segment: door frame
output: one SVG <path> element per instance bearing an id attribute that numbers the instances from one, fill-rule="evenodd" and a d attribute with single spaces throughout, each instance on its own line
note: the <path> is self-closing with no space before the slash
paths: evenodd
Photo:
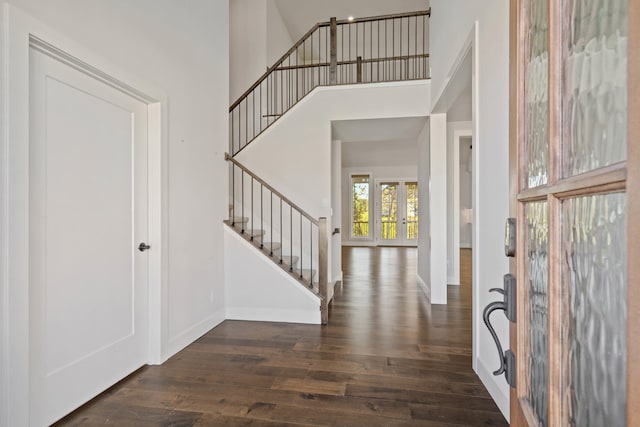
<path id="1" fill-rule="evenodd" d="M 167 258 L 166 239 L 168 234 L 167 211 L 168 167 L 167 116 L 168 98 L 164 92 L 143 79 L 109 62 L 75 41 L 69 39 L 13 6 L 5 3 L 3 11 L 3 84 L 4 102 L 2 108 L 5 127 L 2 137 L 2 185 L 1 214 L 2 240 L 0 252 L 4 270 L 0 278 L 2 333 L 2 348 L 0 372 L 0 406 L 4 415 L 0 420 L 0 425 L 29 425 L 29 387 L 29 203 L 29 52 L 32 46 L 101 81 L 136 98 L 148 105 L 149 240 L 156 250 L 149 252 L 149 331 L 148 364 L 158 364 L 164 360 L 166 347 L 167 293 Z"/>
<path id="2" fill-rule="evenodd" d="M 454 276 L 448 280 L 448 285 L 460 285 L 460 167 L 459 163 L 460 157 L 460 147 L 463 138 L 473 138 L 473 132 L 471 128 L 464 130 L 454 130 L 452 140 L 453 144 L 453 158 L 452 162 L 453 174 L 453 216 L 451 217 L 453 230 L 453 240 L 451 243 L 453 247 L 453 270 Z M 475 170 L 472 166 L 472 189 L 474 188 L 475 178 Z M 472 201 L 472 213 L 474 208 L 474 198 L 472 193 L 471 197 Z M 473 230 L 471 233 L 472 246 L 474 241 Z"/>
<path id="3" fill-rule="evenodd" d="M 640 231 L 640 223 L 631 219 L 640 217 L 640 141 L 640 97 L 636 96 L 640 91 L 640 1 L 628 1 L 627 36 L 627 157 L 623 169 L 616 165 L 603 172 L 607 168 L 602 168 L 591 176 L 591 182 L 588 187 L 597 188 L 600 181 L 599 195 L 608 189 L 622 190 L 633 197 L 627 197 L 627 236 L 636 236 Z M 521 43 L 521 0 L 510 0 L 510 88 L 509 130 L 510 184 L 510 217 L 523 217 L 522 206 L 517 197 L 522 193 L 518 165 L 524 159 L 517 146 L 524 132 L 522 120 L 523 106 L 519 98 L 524 66 L 519 57 L 519 47 Z M 637 239 L 627 238 L 627 370 L 627 425 L 638 425 L 640 421 L 640 407 L 634 404 L 640 397 L 640 301 L 640 264 L 632 262 L 640 252 L 640 243 Z M 549 182 L 558 186 L 553 180 L 560 176 L 561 166 L 560 153 L 555 151 L 562 134 L 562 123 L 558 120 L 560 95 L 553 90 L 562 76 L 560 61 L 561 30 L 564 24 L 552 11 L 558 10 L 561 5 L 559 0 L 549 0 L 549 28 L 555 30 L 549 34 L 549 141 L 556 141 L 549 148 Z M 561 308 L 561 291 L 558 286 L 549 287 L 549 359 L 556 362 L 550 364 L 548 378 L 550 391 L 548 399 L 549 425 L 559 425 L 564 421 L 559 417 L 563 414 L 562 396 L 556 391 L 564 385 L 561 361 L 562 357 L 559 334 L 550 332 L 560 330 Z M 510 424 L 516 426 L 534 425 L 535 421 L 523 403 L 516 389 L 510 388 Z M 549 221 L 549 252 L 561 245 L 561 225 Z M 520 357 L 518 347 L 524 344 L 517 339 L 525 337 L 518 325 L 510 323 L 510 348 Z M 549 257 L 549 286 L 552 282 L 559 283 L 562 270 L 559 260 Z M 526 230 L 522 220 L 517 226 L 517 252 L 524 252 Z M 510 271 L 517 276 L 520 283 L 524 268 L 523 262 L 510 257 Z M 549 201 L 549 218 L 558 213 L 561 199 Z M 523 366 L 517 366 L 517 382 L 522 381 L 526 374 Z M 547 194 L 556 195 L 562 192 L 557 190 L 549 192 L 540 192 L 540 200 L 547 200 Z M 522 314 L 523 302 L 519 301 L 518 312 Z M 535 197 L 529 196 L 521 200 L 532 201 Z M 536 188 L 528 190 L 530 195 L 535 194 Z M 611 177 L 616 173 L 620 175 L 616 178 Z M 581 185 L 579 191 L 588 186 Z M 572 189 L 567 186 L 567 194 Z M 606 176 L 603 180 L 597 175 Z"/>

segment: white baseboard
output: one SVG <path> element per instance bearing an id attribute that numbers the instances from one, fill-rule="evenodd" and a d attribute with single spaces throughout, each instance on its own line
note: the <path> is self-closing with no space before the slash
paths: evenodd
<path id="1" fill-rule="evenodd" d="M 460 242 L 459 247 L 461 249 L 472 249 L 473 247 L 472 243 L 468 242 Z"/>
<path id="2" fill-rule="evenodd" d="M 450 285 L 460 285 L 460 282 L 459 277 L 455 276 L 448 276 L 447 280 L 447 284 Z"/>
<path id="3" fill-rule="evenodd" d="M 374 241 L 349 241 L 343 240 L 342 242 L 342 246 L 355 247 L 373 247 L 377 246 L 376 242 Z"/>
<path id="4" fill-rule="evenodd" d="M 504 376 L 497 377 L 493 376 L 492 372 L 484 365 L 483 361 L 477 358 L 477 373 L 479 377 L 507 421 L 510 419 L 510 400 L 508 391 L 506 395 L 504 391 L 498 384 L 497 381 L 504 381 L 506 383 Z"/>
<path id="5" fill-rule="evenodd" d="M 332 281 L 335 287 L 336 282 L 342 281 L 343 279 L 343 273 L 341 270 L 338 275 L 334 276 L 334 277 Z"/>
<path id="6" fill-rule="evenodd" d="M 303 310 L 277 309 L 263 309 L 252 307 L 247 308 L 239 307 L 227 307 L 227 319 L 232 320 L 257 321 L 294 323 L 313 324 L 321 324 L 321 314 L 319 310 L 316 312 L 311 312 Z"/>
<path id="7" fill-rule="evenodd" d="M 169 340 L 167 344 L 167 348 L 163 355 L 162 359 L 163 363 L 165 361 L 195 341 L 203 335 L 221 323 L 225 320 L 225 314 L 224 310 L 220 310 L 198 323 L 192 326 Z"/>
<path id="8" fill-rule="evenodd" d="M 420 288 L 424 293 L 429 300 L 431 300 L 431 289 L 422 278 L 418 275 L 417 276 L 417 281 L 418 285 Z"/>

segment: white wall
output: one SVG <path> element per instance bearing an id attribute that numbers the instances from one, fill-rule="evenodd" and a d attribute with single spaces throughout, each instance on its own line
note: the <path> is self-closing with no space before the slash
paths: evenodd
<path id="1" fill-rule="evenodd" d="M 447 239 L 448 243 L 447 252 L 447 266 L 448 284 L 455 285 L 460 285 L 459 270 L 460 227 L 459 206 L 459 177 L 454 176 L 458 169 L 455 164 L 459 148 L 455 146 L 459 143 L 459 139 L 461 135 L 466 135 L 470 136 L 472 133 L 472 122 L 447 122 L 447 215 L 450 220 L 447 224 Z M 469 194 L 471 198 L 472 189 L 469 187 Z M 468 227 L 470 233 L 472 227 Z"/>
<path id="2" fill-rule="evenodd" d="M 332 140 L 332 156 L 331 165 L 332 169 L 331 178 L 332 182 L 331 189 L 332 194 L 331 203 L 332 214 L 331 223 L 333 226 L 330 230 L 331 234 L 335 228 L 340 228 L 340 233 L 331 236 L 330 241 L 332 248 L 331 273 L 329 277 L 330 284 L 334 284 L 338 281 L 342 281 L 342 256 L 341 243 L 343 239 L 349 232 L 342 227 L 343 209 L 342 168 L 342 142 L 339 140 Z M 332 299 L 333 293 L 333 286 L 330 286 L 329 292 Z"/>
<path id="3" fill-rule="evenodd" d="M 320 324 L 320 299 L 272 261 L 259 252 L 254 246 L 228 227 L 224 226 L 224 232 L 226 283 L 226 296 L 227 318 L 237 320 L 285 322 Z"/>
<path id="4" fill-rule="evenodd" d="M 378 166 L 384 163 L 384 156 L 375 165 L 369 166 L 351 166 L 342 168 L 342 229 L 344 230 L 342 238 L 342 244 L 346 246 L 375 246 L 377 242 L 374 235 L 375 231 L 375 205 L 377 198 L 375 186 L 375 181 L 379 179 L 401 179 L 416 180 L 418 171 L 417 165 L 391 166 Z M 371 237 L 366 239 L 362 238 L 351 238 L 350 222 L 351 220 L 351 174 L 370 174 L 370 223 L 369 228 Z M 342 146 L 349 145 L 355 143 L 347 143 Z M 422 204 L 419 211 L 423 211 Z"/>
<path id="5" fill-rule="evenodd" d="M 459 210 L 458 214 L 460 221 L 459 230 L 460 228 L 460 248 L 472 248 L 472 218 L 466 218 L 465 213 L 472 209 L 472 147 L 472 142 L 471 138 L 461 138 L 459 144 L 459 159 L 458 163 L 459 181 Z"/>
<path id="6" fill-rule="evenodd" d="M 230 75 L 228 91 L 229 95 L 228 104 L 232 103 L 242 94 L 265 72 L 268 65 L 265 44 L 267 37 L 267 0 L 229 0 L 229 67 Z"/>
<path id="7" fill-rule="evenodd" d="M 293 40 L 286 26 L 275 0 L 266 0 L 267 16 L 267 25 L 266 50 L 267 54 L 266 58 L 267 62 L 267 66 L 271 66 L 289 50 L 297 40 Z"/>
<path id="8" fill-rule="evenodd" d="M 429 142 L 430 152 L 429 156 L 430 162 L 429 208 L 430 251 L 430 270 L 431 304 L 447 304 L 447 299 L 447 214 L 447 208 L 446 204 L 447 194 L 446 180 L 447 176 L 447 167 L 446 154 L 447 150 L 446 127 L 446 114 L 432 114 L 430 118 L 430 133 Z"/>
<path id="9" fill-rule="evenodd" d="M 417 141 L 413 139 L 405 140 L 375 141 L 356 141 L 344 143 L 342 149 L 343 155 L 343 159 L 342 163 L 344 167 L 349 167 L 356 166 L 360 167 L 369 166 L 399 166 L 410 165 L 417 166 Z"/>
<path id="10" fill-rule="evenodd" d="M 274 0 L 230 0 L 229 66 L 230 70 L 229 104 L 233 103 L 242 94 L 261 76 L 292 46 L 294 42 L 288 32 L 278 8 Z"/>
<path id="11" fill-rule="evenodd" d="M 496 297 L 488 292 L 489 288 L 502 285 L 502 277 L 508 270 L 508 263 L 504 255 L 503 245 L 504 221 L 508 215 L 509 189 L 508 159 L 509 99 L 509 2 L 505 0 L 470 1 L 466 0 L 431 0 L 432 14 L 430 30 L 432 78 L 432 104 L 436 106 L 451 76 L 452 68 L 470 35 L 473 39 L 474 105 L 473 119 L 475 188 L 474 192 L 474 209 L 473 302 L 474 368 L 507 419 L 509 408 L 508 387 L 503 377 L 494 377 L 491 373 L 497 364 L 495 345 L 481 320 L 482 309 Z M 495 316 L 496 329 L 505 348 L 508 342 L 508 322 L 504 316 Z M 474 27 L 477 23 L 477 33 Z"/>
<path id="12" fill-rule="evenodd" d="M 7 98 L 5 86 L 5 67 L 4 50 L 3 47 L 0 51 L 0 95 L 0 140 L 0 186 L 0 426 L 8 425 L 9 376 L 8 371 L 9 349 L 9 335 L 8 278 L 7 257 L 8 229 L 7 218 L 8 196 L 6 188 L 8 180 L 8 173 L 5 134 L 6 129 L 5 112 L 5 105 Z M 5 46 L 5 33 L 4 28 L 0 33 L 0 46 Z M 0 22 L 5 23 L 4 7 L 0 7 Z"/>
<path id="13" fill-rule="evenodd" d="M 125 74 L 158 88 L 168 96 L 167 131 L 167 189 L 168 197 L 165 214 L 168 219 L 167 275 L 165 285 L 166 323 L 163 332 L 165 343 L 163 358 L 172 355 L 224 319 L 224 260 L 222 220 L 226 217 L 226 195 L 220 199 L 219 188 L 227 188 L 227 168 L 222 157 L 228 141 L 228 7 L 227 1 L 191 0 L 188 5 L 169 0 L 114 0 L 108 1 L 90 0 L 79 2 L 72 0 L 12 0 L 11 3 L 43 23 L 62 38 L 67 39 Z M 11 425 L 25 425 L 26 414 L 12 404 L 11 411 L 3 409 L 0 424 L 5 423 L 5 416 L 11 417 Z M 24 330 L 24 325 L 7 325 L 3 309 L 2 326 L 12 331 Z M 12 358 L 29 360 L 21 349 L 12 348 Z M 7 281 L 0 293 L 5 304 L 7 292 Z M 6 200 L 6 188 L 2 187 L 0 200 Z M 10 391 L 20 394 L 19 386 Z M 28 380 L 26 376 L 21 379 L 25 385 Z M 7 168 L 3 163 L 3 177 Z M 3 354 L 8 349 L 3 343 Z"/>
<path id="14" fill-rule="evenodd" d="M 431 249 L 430 232 L 429 228 L 430 224 L 430 218 L 429 214 L 430 208 L 429 192 L 430 182 L 430 120 L 428 120 L 418 138 L 418 191 L 419 195 L 420 211 L 418 223 L 419 235 L 418 239 L 417 270 L 417 280 L 419 285 L 423 290 L 430 301 L 431 299 Z"/>
<path id="15" fill-rule="evenodd" d="M 413 81 L 396 83 L 383 83 L 354 86 L 317 87 L 312 94 L 306 97 L 281 118 L 276 125 L 270 127 L 235 157 L 239 161 L 315 218 L 324 217 L 330 218 L 331 196 L 331 145 L 332 135 L 331 122 L 337 120 L 350 120 L 370 118 L 422 117 L 430 107 L 429 81 Z M 330 223 L 329 230 L 341 225 Z"/>

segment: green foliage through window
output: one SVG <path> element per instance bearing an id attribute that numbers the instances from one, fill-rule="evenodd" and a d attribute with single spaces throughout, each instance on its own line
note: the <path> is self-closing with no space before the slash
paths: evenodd
<path id="1" fill-rule="evenodd" d="M 370 209 L 369 202 L 370 187 L 368 175 L 354 175 L 352 178 L 352 228 L 351 233 L 352 237 L 370 237 L 369 232 L 369 213 Z"/>

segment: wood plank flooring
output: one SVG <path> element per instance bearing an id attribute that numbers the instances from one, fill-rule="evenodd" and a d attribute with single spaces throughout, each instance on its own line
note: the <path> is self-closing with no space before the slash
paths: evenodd
<path id="1" fill-rule="evenodd" d="M 430 306 L 416 285 L 416 248 L 343 248 L 344 281 L 331 306 L 328 326 L 226 321 L 162 365 L 143 368 L 64 419 L 57 425 L 172 426 L 451 426 L 508 425 L 471 368 L 471 307 L 470 264 L 463 267 L 463 285 L 449 287 L 449 306 Z M 470 251 L 462 252 L 462 263 L 470 263 Z"/>

